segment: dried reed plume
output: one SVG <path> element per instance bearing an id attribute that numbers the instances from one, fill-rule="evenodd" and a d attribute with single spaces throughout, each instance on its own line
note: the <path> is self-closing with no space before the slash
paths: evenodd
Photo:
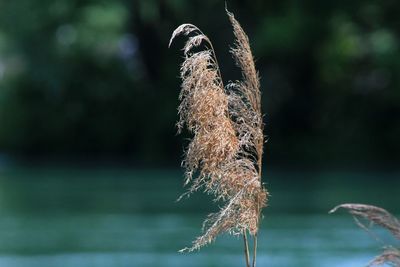
<path id="1" fill-rule="evenodd" d="M 224 87 L 218 62 L 210 39 L 198 28 L 191 24 L 182 24 L 173 32 L 169 45 L 179 35 L 189 36 L 184 48 L 184 61 L 180 70 L 182 82 L 178 112 L 180 117 L 177 125 L 179 133 L 185 127 L 194 135 L 187 148 L 182 165 L 185 169 L 185 185 L 190 184 L 187 195 L 200 189 L 213 196 L 215 201 L 223 201 L 224 205 L 218 212 L 210 215 L 203 224 L 203 234 L 194 241 L 191 247 L 182 250 L 193 251 L 213 241 L 220 233 L 243 234 L 245 242 L 246 264 L 250 266 L 246 232 L 250 233 L 254 238 L 253 266 L 255 266 L 255 256 L 257 235 L 261 209 L 266 206 L 268 195 L 261 182 L 262 157 L 264 140 L 261 107 L 261 97 L 259 79 L 251 52 L 248 38 L 239 24 L 231 13 L 227 11 L 236 40 L 231 52 L 242 73 L 242 81 L 231 83 Z"/>
<path id="2" fill-rule="evenodd" d="M 396 238 L 400 240 L 400 221 L 384 209 L 375 206 L 360 204 L 342 204 L 332 209 L 329 213 L 334 213 L 337 209 L 342 208 L 346 209 L 354 218 L 358 226 L 365 230 L 369 232 L 372 225 L 376 224 L 390 231 L 392 235 Z M 400 267 L 400 250 L 390 246 L 386 247 L 382 254 L 378 256 L 369 263 L 368 266 L 374 266 L 381 265 L 386 263 L 390 265 Z M 370 221 L 370 225 L 366 225 L 358 218 L 362 218 L 368 221 Z"/>

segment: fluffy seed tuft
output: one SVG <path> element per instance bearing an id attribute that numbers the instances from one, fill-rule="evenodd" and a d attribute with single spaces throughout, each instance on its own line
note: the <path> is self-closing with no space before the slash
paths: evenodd
<path id="1" fill-rule="evenodd" d="M 220 201 L 224 203 L 223 207 L 217 212 L 209 215 L 203 225 L 203 234 L 195 240 L 190 248 L 181 251 L 193 251 L 213 241 L 220 233 L 225 232 L 233 234 L 240 234 L 247 230 L 251 235 L 257 235 L 261 210 L 266 205 L 268 194 L 261 182 L 261 163 L 264 141 L 261 108 L 261 98 L 258 75 L 256 71 L 247 36 L 231 13 L 227 11 L 236 38 L 235 47 L 231 51 L 242 73 L 243 80 L 234 84 L 224 87 L 219 67 L 211 41 L 195 26 L 191 24 L 184 24 L 180 26 L 173 32 L 169 45 L 179 35 L 190 35 L 183 49 L 185 57 L 180 70 L 182 84 L 179 98 L 181 102 L 178 108 L 179 119 L 177 125 L 179 133 L 185 128 L 192 133 L 193 137 L 186 150 L 184 159 L 182 164 L 185 169 L 185 185 L 190 184 L 188 191 L 184 196 L 200 189 L 213 196 L 215 201 Z M 203 44 L 205 49 L 194 53 L 193 48 L 200 48 Z"/>

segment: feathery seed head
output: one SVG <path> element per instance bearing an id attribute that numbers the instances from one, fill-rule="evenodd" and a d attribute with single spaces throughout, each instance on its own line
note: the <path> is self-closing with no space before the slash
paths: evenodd
<path id="1" fill-rule="evenodd" d="M 261 209 L 266 206 L 268 195 L 261 182 L 261 162 L 264 139 L 258 74 L 255 69 L 248 38 L 231 13 L 227 12 L 233 27 L 236 40 L 236 47 L 231 51 L 236 59 L 237 65 L 241 68 L 243 80 L 224 88 L 219 68 L 211 42 L 197 27 L 191 24 L 184 24 L 180 26 L 173 32 L 169 45 L 179 35 L 192 35 L 185 44 L 183 49 L 185 57 L 180 70 L 182 82 L 179 98 L 181 102 L 178 108 L 179 119 L 177 125 L 179 132 L 185 127 L 194 135 L 187 148 L 182 165 L 185 169 L 185 184 L 191 184 L 187 194 L 202 189 L 213 196 L 215 201 L 223 201 L 226 205 L 216 213 L 210 215 L 203 224 L 203 234 L 194 241 L 192 247 L 186 250 L 192 251 L 212 242 L 220 233 L 225 232 L 236 234 L 246 231 L 253 235 L 257 234 Z M 193 48 L 204 45 L 205 49 L 198 52 L 193 52 Z"/>

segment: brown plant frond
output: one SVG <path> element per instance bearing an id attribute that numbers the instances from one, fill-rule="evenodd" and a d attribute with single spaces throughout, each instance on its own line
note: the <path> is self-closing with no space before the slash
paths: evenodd
<path id="1" fill-rule="evenodd" d="M 385 248 L 384 252 L 375 258 L 367 265 L 368 267 L 373 266 L 377 266 L 385 264 L 388 264 L 395 267 L 399 267 L 400 265 L 400 250 L 390 247 L 386 249 Z"/>
<path id="2" fill-rule="evenodd" d="M 256 72 L 247 37 L 231 13 L 228 12 L 237 39 L 236 48 L 232 50 L 243 73 L 243 81 L 231 86 L 224 88 L 219 67 L 211 41 L 195 26 L 191 24 L 184 24 L 180 26 L 173 32 L 170 43 L 179 35 L 191 35 L 185 44 L 183 49 L 185 57 L 180 70 L 182 82 L 181 90 L 179 98 L 181 102 L 178 108 L 179 119 L 177 123 L 178 133 L 186 127 L 193 137 L 186 150 L 182 164 L 185 169 L 185 185 L 190 185 L 186 195 L 200 189 L 213 196 L 214 201 L 221 201 L 225 204 L 219 211 L 210 215 L 203 224 L 203 235 L 194 240 L 191 248 L 187 248 L 181 251 L 193 251 L 213 241 L 221 233 L 241 234 L 247 231 L 253 235 L 257 234 L 261 209 L 266 205 L 268 195 L 261 182 L 261 161 L 263 145 L 263 129 L 258 76 Z"/>
<path id="3" fill-rule="evenodd" d="M 203 41 L 205 41 L 208 43 L 210 43 L 210 41 L 207 36 L 204 35 L 204 34 L 200 34 L 195 36 L 189 38 L 189 39 L 186 43 L 183 49 L 184 51 L 185 56 L 188 56 L 189 52 L 195 47 L 200 46 Z"/>
<path id="4" fill-rule="evenodd" d="M 263 128 L 264 127 L 263 123 L 261 107 L 261 95 L 259 77 L 258 73 L 255 67 L 254 59 L 252 54 L 248 37 L 232 13 L 227 10 L 226 11 L 232 25 L 235 38 L 235 42 L 234 46 L 230 51 L 234 58 L 238 67 L 241 69 L 242 77 L 242 81 L 230 84 L 229 87 L 237 89 L 231 93 L 232 117 L 236 118 L 236 123 L 235 125 L 238 132 L 242 137 L 242 144 L 245 148 L 246 151 L 253 150 L 253 154 L 256 158 L 259 171 L 261 171 L 261 162 L 262 158 L 264 141 Z"/>
<path id="5" fill-rule="evenodd" d="M 390 231 L 395 238 L 400 239 L 400 224 L 399 220 L 383 208 L 378 207 L 370 205 L 360 204 L 341 204 L 332 209 L 329 213 L 336 212 L 338 209 L 343 208 L 347 210 L 354 218 L 358 226 L 365 230 L 369 232 L 372 224 L 366 225 L 357 218 L 362 218 L 367 220 L 374 224 L 376 224 Z M 392 247 L 388 247 L 378 256 L 369 263 L 368 266 L 374 266 L 381 265 L 386 263 L 392 266 L 400 267 L 400 250 Z"/>
<path id="6" fill-rule="evenodd" d="M 214 241 L 217 236 L 218 235 L 223 232 L 228 232 L 234 235 L 240 235 L 244 230 L 248 230 L 253 235 L 258 232 L 259 208 L 264 206 L 267 197 L 266 192 L 259 183 L 258 176 L 256 176 L 252 179 L 247 181 L 235 195 L 229 199 L 229 202 L 217 213 L 210 214 L 203 224 L 203 230 L 204 234 L 196 239 L 193 243 L 191 248 L 186 248 L 181 250 L 190 252 L 200 248 L 205 245 Z"/>
<path id="7" fill-rule="evenodd" d="M 188 35 L 193 32 L 198 31 L 196 32 L 201 32 L 196 26 L 192 24 L 187 23 L 181 25 L 175 29 L 171 37 L 169 42 L 168 47 L 170 47 L 174 39 L 178 36 L 182 34 L 184 35 Z"/>
<path id="8" fill-rule="evenodd" d="M 261 114 L 261 93 L 259 89 L 260 87 L 258 72 L 256 70 L 253 56 L 252 54 L 248 37 L 232 13 L 227 10 L 226 11 L 233 27 L 233 31 L 236 38 L 235 42 L 235 46 L 231 48 L 231 52 L 235 60 L 237 65 L 241 68 L 242 72 L 243 81 L 239 84 L 244 95 L 247 99 L 255 111 Z"/>
<path id="9" fill-rule="evenodd" d="M 337 209 L 342 208 L 346 209 L 351 215 L 364 218 L 374 223 L 379 225 L 388 230 L 398 239 L 400 239 L 400 223 L 397 218 L 396 218 L 384 209 L 374 206 L 370 205 L 358 204 L 343 204 L 336 207 L 329 212 L 332 213 L 336 211 Z M 364 225 L 365 229 L 368 227 Z"/>

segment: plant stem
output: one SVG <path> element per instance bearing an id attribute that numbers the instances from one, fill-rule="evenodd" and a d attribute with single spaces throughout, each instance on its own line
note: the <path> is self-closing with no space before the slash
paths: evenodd
<path id="1" fill-rule="evenodd" d="M 246 266 L 249 267 L 250 267 L 249 251 L 248 242 L 246 231 L 247 230 L 243 230 L 244 247 L 245 256 L 246 262 Z"/>
<path id="2" fill-rule="evenodd" d="M 257 231 L 254 235 L 253 240 L 253 254 L 252 267 L 256 267 L 257 246 L 258 244 L 258 233 Z M 258 167 L 258 178 L 261 185 L 262 177 L 262 147 L 261 147 L 257 163 Z M 259 229 L 260 211 L 260 209 L 257 204 L 258 215 L 257 224 L 257 229 Z"/>
<path id="3" fill-rule="evenodd" d="M 253 238 L 253 256 L 252 267 L 256 267 L 256 263 L 257 247 L 257 234 L 256 232 Z"/>

